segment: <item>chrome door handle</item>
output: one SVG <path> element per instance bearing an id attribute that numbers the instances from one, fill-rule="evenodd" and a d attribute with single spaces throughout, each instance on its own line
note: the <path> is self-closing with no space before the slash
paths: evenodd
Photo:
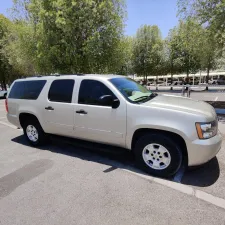
<path id="1" fill-rule="evenodd" d="M 46 107 L 45 108 L 45 109 L 50 111 L 54 110 L 54 108 L 50 106 Z"/>
<path id="2" fill-rule="evenodd" d="M 87 114 L 87 112 L 83 110 L 78 110 L 80 111 L 76 111 L 76 113 L 81 114 Z"/>

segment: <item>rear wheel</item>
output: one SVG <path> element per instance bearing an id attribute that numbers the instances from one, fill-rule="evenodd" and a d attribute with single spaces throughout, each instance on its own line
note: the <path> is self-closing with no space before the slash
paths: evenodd
<path id="1" fill-rule="evenodd" d="M 33 119 L 26 121 L 23 126 L 24 134 L 26 137 L 26 138 L 31 145 L 36 146 L 43 145 L 46 141 L 46 135 L 43 130 L 41 126 L 38 121 L 34 120 L 36 119 Z"/>
<path id="2" fill-rule="evenodd" d="M 147 172 L 153 175 L 163 177 L 169 177 L 173 175 L 177 172 L 181 165 L 182 161 L 182 152 L 179 145 L 177 145 L 173 139 L 164 135 L 164 134 L 157 133 L 155 134 L 147 134 L 143 136 L 136 142 L 134 150 L 135 156 L 138 166 L 145 170 Z"/>

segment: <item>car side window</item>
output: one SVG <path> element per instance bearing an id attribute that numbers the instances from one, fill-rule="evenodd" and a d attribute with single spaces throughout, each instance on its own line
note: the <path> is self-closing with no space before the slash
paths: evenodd
<path id="1" fill-rule="evenodd" d="M 116 98 L 112 91 L 102 83 L 100 81 L 92 80 L 83 80 L 81 83 L 79 93 L 78 103 L 80 104 L 93 105 L 106 106 L 100 101 L 100 97 L 104 95 L 111 95 L 113 98 L 114 99 Z"/>
<path id="2" fill-rule="evenodd" d="M 59 79 L 61 80 L 56 80 L 52 82 L 48 95 L 49 102 L 50 101 L 54 102 L 71 103 L 72 99 L 73 90 L 75 81 L 71 79 Z"/>
<path id="3" fill-rule="evenodd" d="M 11 92 L 10 90 L 9 97 L 7 98 L 18 99 L 35 100 L 38 98 L 43 88 L 46 83 L 46 80 L 35 80 L 33 81 L 16 81 L 13 86 Z"/>

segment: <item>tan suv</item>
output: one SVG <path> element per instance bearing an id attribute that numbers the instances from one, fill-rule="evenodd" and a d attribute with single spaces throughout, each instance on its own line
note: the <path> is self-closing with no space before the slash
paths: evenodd
<path id="1" fill-rule="evenodd" d="M 45 143 L 47 134 L 53 134 L 117 146 L 125 148 L 134 152 L 138 165 L 146 171 L 157 176 L 170 176 L 176 173 L 185 158 L 189 166 L 199 165 L 208 161 L 216 155 L 221 146 L 221 136 L 218 131 L 217 116 L 214 109 L 207 103 L 182 97 L 178 97 L 166 95 L 158 95 L 151 92 L 133 80 L 123 76 L 107 75 L 55 75 L 57 76 L 36 77 L 16 80 L 12 85 L 6 103 L 6 107 L 8 112 L 7 116 L 9 121 L 18 127 L 22 127 L 25 135 L 27 139 L 31 144 L 36 146 Z"/>

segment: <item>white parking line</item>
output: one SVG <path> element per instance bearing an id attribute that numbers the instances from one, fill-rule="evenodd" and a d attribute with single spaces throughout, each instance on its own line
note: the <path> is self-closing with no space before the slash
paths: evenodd
<path id="1" fill-rule="evenodd" d="M 193 187 L 178 183 L 167 180 L 162 179 L 153 177 L 147 175 L 139 174 L 141 173 L 136 173 L 130 170 L 126 169 L 121 169 L 123 170 L 141 177 L 151 181 L 173 189 L 185 194 L 196 197 L 197 198 L 214 205 L 219 207 L 225 209 L 225 199 L 220 198 L 212 195 L 200 190 L 195 190 Z"/>
<path id="2" fill-rule="evenodd" d="M 214 101 L 217 101 L 218 100 L 218 96 L 217 96 Z"/>
<path id="3" fill-rule="evenodd" d="M 17 129 L 17 127 L 9 124 L 5 122 L 1 121 L 0 120 L 0 124 L 10 127 L 10 128 Z"/>

